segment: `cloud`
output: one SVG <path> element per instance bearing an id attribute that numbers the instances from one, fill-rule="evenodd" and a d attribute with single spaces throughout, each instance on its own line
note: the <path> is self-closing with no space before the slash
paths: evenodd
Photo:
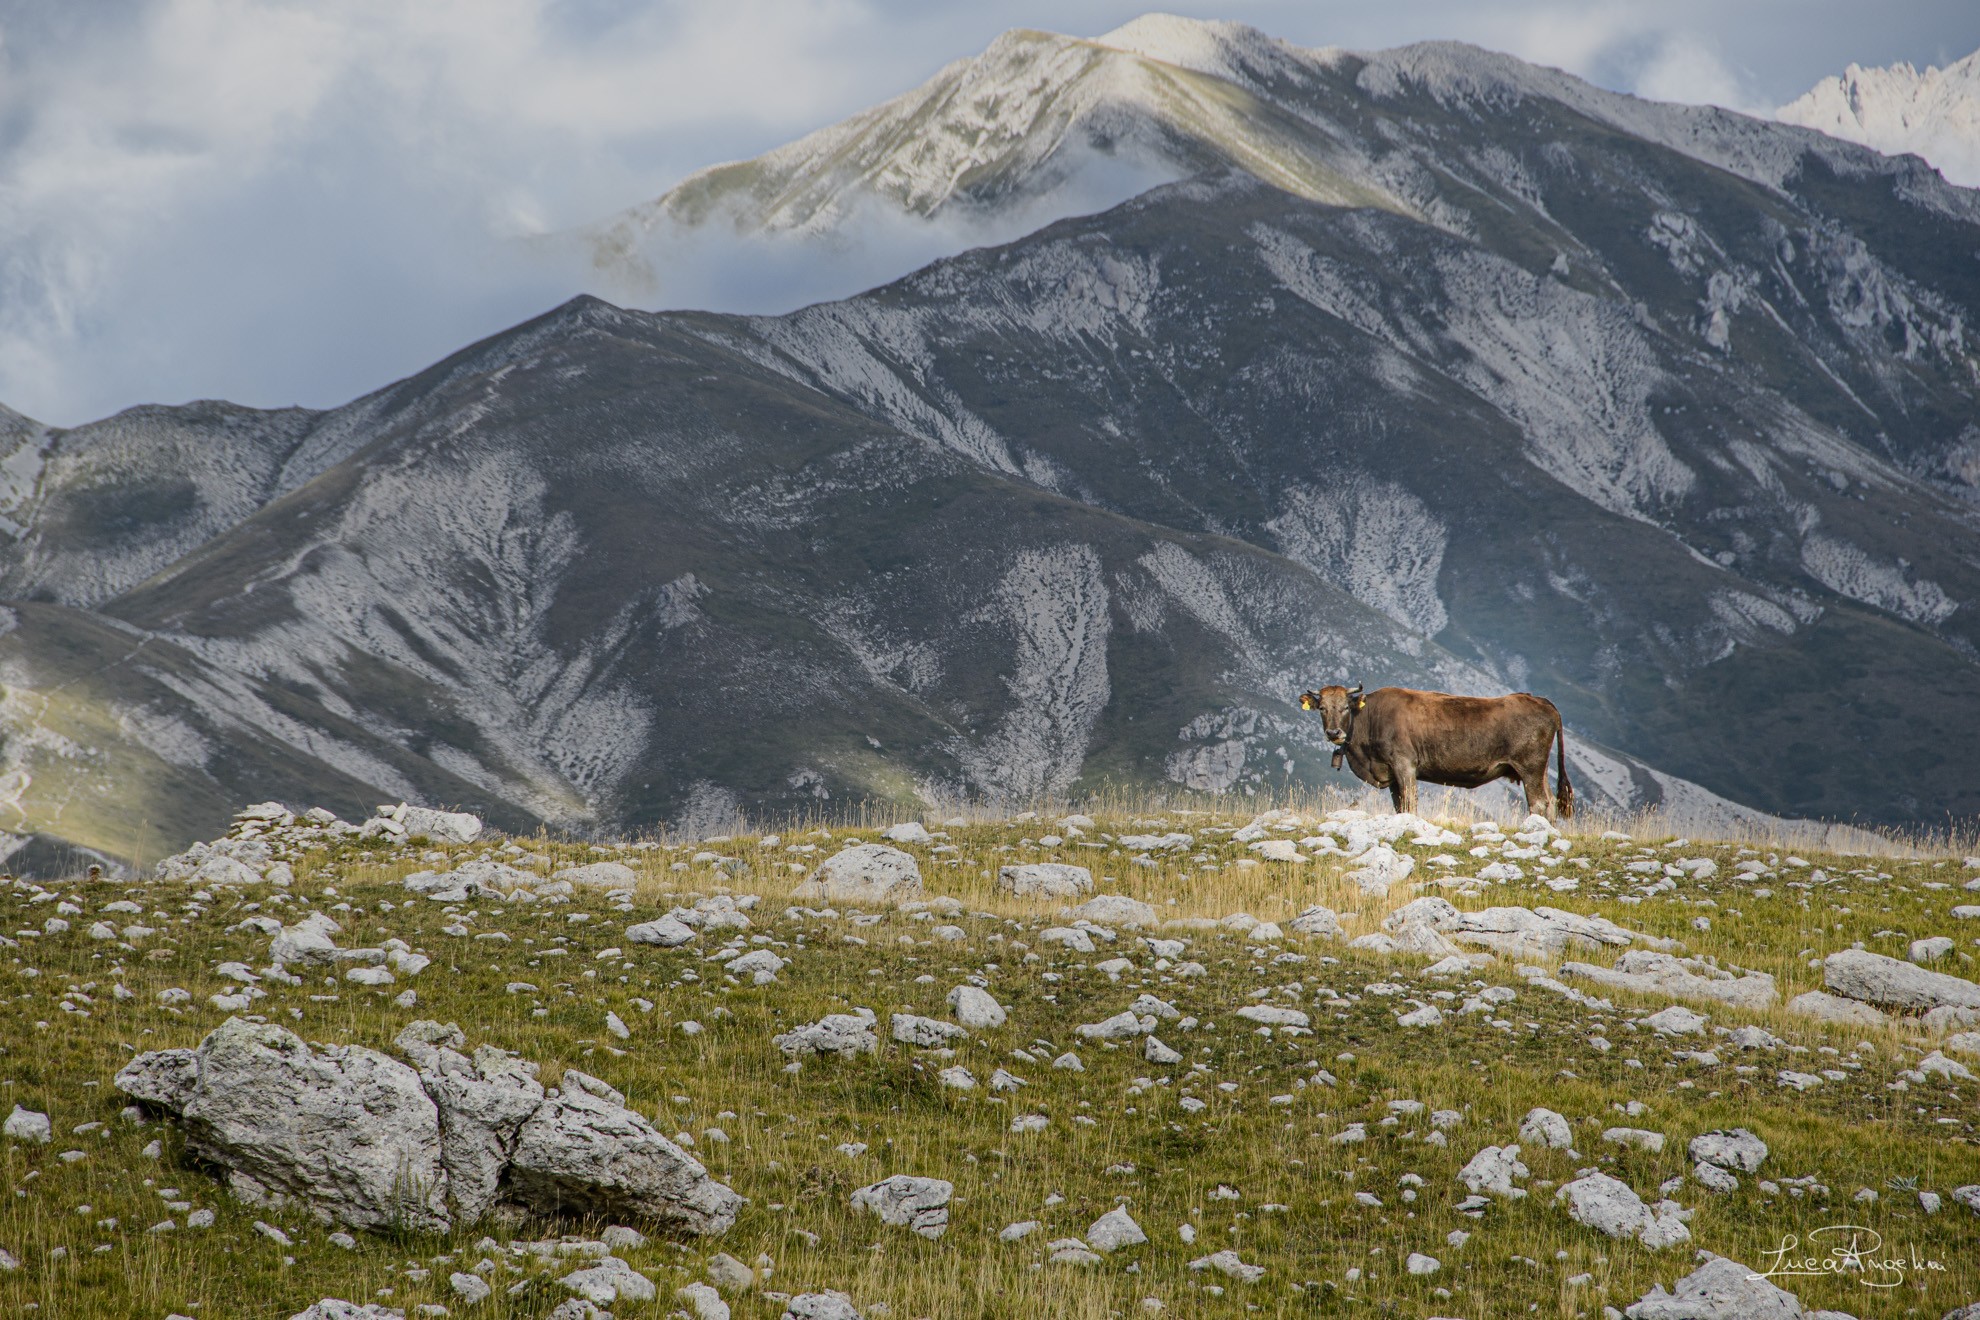
<path id="1" fill-rule="evenodd" d="M 1151 7 L 1131 0 L 724 0 L 115 0 L 70 5 L 0 0 L 0 404 L 68 425 L 138 402 L 221 396 L 260 405 L 341 403 L 587 288 L 590 276 L 516 236 L 570 228 L 654 196 L 693 168 L 755 154 L 905 90 L 1014 25 L 1099 34 Z M 1930 58 L 1980 45 L 1980 12 L 1964 0 L 1923 0 L 1893 18 L 1841 0 L 1672 0 L 1654 10 L 1620 0 L 1429 0 L 1369 7 L 1327 0 L 1206 0 L 1190 13 L 1240 19 L 1301 44 L 1372 47 L 1436 37 L 1471 40 L 1646 95 L 1747 107 L 1782 102 L 1846 63 Z M 879 228 L 855 238 L 851 252 L 712 250 L 694 270 L 675 273 L 661 301 L 770 311 L 888 277 L 985 234 Z M 1120 181 L 1105 180 L 1091 204 L 1113 200 Z"/>

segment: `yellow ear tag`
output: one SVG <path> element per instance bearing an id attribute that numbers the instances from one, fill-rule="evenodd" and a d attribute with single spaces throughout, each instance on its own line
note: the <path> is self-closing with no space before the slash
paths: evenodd
<path id="1" fill-rule="evenodd" d="M 1355 708 L 1357 712 L 1365 708 L 1365 698 L 1356 697 Z"/>

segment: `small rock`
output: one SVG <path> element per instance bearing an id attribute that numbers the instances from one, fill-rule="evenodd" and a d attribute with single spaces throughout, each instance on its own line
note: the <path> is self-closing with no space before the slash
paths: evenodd
<path id="1" fill-rule="evenodd" d="M 1518 1132 L 1521 1142 L 1554 1149 L 1566 1149 L 1572 1146 L 1571 1126 L 1563 1115 L 1549 1109 L 1537 1107 L 1529 1111 L 1521 1123 Z"/>
<path id="2" fill-rule="evenodd" d="M 1089 868 L 1059 863 L 1035 863 L 1000 867 L 997 882 L 998 890 L 1023 898 L 1077 899 L 1093 891 L 1093 881 Z"/>
<path id="3" fill-rule="evenodd" d="M 0 1134 L 10 1139 L 48 1145 L 52 1140 L 52 1122 L 47 1114 L 25 1109 L 17 1104 L 0 1128 Z"/>
<path id="4" fill-rule="evenodd" d="M 1761 1139 L 1747 1129 L 1738 1128 L 1730 1130 L 1717 1130 L 1693 1138 L 1688 1145 L 1688 1152 L 1692 1160 L 1752 1174 L 1757 1172 L 1768 1153 L 1768 1147 Z"/>
<path id="5" fill-rule="evenodd" d="M 792 889 L 793 897 L 802 900 L 822 899 L 847 903 L 895 903 L 920 897 L 923 891 L 922 878 L 913 855 L 881 844 L 857 844 L 845 849 L 823 862 L 808 879 Z"/>
<path id="6" fill-rule="evenodd" d="M 960 985 L 951 990 L 947 1001 L 958 1022 L 964 1027 L 973 1030 L 986 1030 L 1001 1027 L 1007 1021 L 1007 1011 L 985 990 L 972 985 Z"/>
<path id="7" fill-rule="evenodd" d="M 1117 1207 L 1094 1221 L 1085 1236 L 1086 1244 L 1096 1251 L 1110 1253 L 1125 1247 L 1144 1243 L 1148 1240 L 1145 1233 L 1124 1207 Z"/>

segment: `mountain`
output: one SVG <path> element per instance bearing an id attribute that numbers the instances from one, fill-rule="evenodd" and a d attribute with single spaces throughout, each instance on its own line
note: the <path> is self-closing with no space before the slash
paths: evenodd
<path id="1" fill-rule="evenodd" d="M 1929 67 L 1921 73 L 1907 62 L 1870 70 L 1851 63 L 1841 76 L 1824 79 L 1802 96 L 1777 110 L 1779 120 L 1813 129 L 1893 155 L 1908 153 L 1923 157 L 1952 182 L 1968 186 L 1980 185 L 1980 50 L 1942 68 Z"/>
<path id="2" fill-rule="evenodd" d="M 1979 362 L 1969 338 L 1980 299 L 1980 204 L 1927 169 L 1801 129 L 1613 96 L 1503 57 L 1448 44 L 1367 55 L 1295 51 L 1242 29 L 1163 22 L 1176 63 L 1126 52 L 1242 109 L 1233 124 L 1324 145 L 1343 191 L 1323 198 L 1223 158 L 1117 206 L 949 258 L 858 296 L 776 317 L 637 312 L 582 298 L 339 410 L 260 413 L 219 404 L 143 409 L 69 432 L 5 418 L 0 719 L 0 824 L 128 857 L 215 832 L 229 802 L 278 794 L 351 810 L 397 797 L 473 807 L 514 828 L 708 828 L 742 809 L 788 811 L 873 797 L 941 802 L 1157 786 L 1229 793 L 1342 781 L 1296 692 L 1330 677 L 1477 692 L 1529 687 L 1562 705 L 1579 791 L 1592 802 L 1919 824 L 1980 813 Z"/>

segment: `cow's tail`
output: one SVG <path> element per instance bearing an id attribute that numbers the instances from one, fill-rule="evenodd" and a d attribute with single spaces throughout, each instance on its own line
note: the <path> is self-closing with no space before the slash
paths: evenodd
<path id="1" fill-rule="evenodd" d="M 1557 724 L 1557 790 L 1556 797 L 1559 814 L 1564 818 L 1572 818 L 1574 814 L 1573 801 L 1573 789 L 1569 779 L 1565 756 L 1564 721 Z"/>

